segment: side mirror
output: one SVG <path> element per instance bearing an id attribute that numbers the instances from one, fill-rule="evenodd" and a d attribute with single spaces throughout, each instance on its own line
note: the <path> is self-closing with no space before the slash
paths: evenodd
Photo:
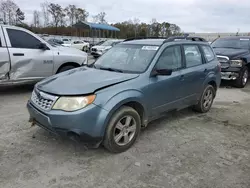
<path id="1" fill-rule="evenodd" d="M 168 76 L 172 74 L 172 69 L 156 69 L 152 71 L 151 76 L 155 76 L 159 75 L 164 76 Z"/>
<path id="2" fill-rule="evenodd" d="M 46 50 L 48 49 L 47 45 L 44 43 L 40 43 L 39 45 L 39 49 Z"/>

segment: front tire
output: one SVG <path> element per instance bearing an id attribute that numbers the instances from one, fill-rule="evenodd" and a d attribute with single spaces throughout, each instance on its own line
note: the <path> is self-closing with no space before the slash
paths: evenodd
<path id="1" fill-rule="evenodd" d="M 198 104 L 194 106 L 194 110 L 201 113 L 205 113 L 209 111 L 210 110 L 213 103 L 213 101 L 215 97 L 215 89 L 212 85 L 208 85 L 204 90 L 202 94 L 200 99 L 199 100 Z"/>
<path id="2" fill-rule="evenodd" d="M 125 151 L 131 147 L 135 142 L 140 132 L 141 126 L 141 120 L 139 115 L 137 111 L 130 107 L 126 106 L 123 106 L 125 107 L 121 107 L 117 112 L 116 111 L 109 122 L 105 135 L 104 141 L 104 145 L 106 149 L 113 153 L 120 153 Z"/>
<path id="3" fill-rule="evenodd" d="M 244 88 L 246 85 L 248 81 L 249 73 L 248 69 L 246 66 L 242 68 L 239 74 L 239 77 L 235 81 L 234 83 L 235 87 L 242 88 Z"/>

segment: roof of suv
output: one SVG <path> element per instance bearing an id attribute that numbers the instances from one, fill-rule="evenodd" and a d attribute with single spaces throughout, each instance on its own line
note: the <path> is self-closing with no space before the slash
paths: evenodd
<path id="1" fill-rule="evenodd" d="M 161 38 L 137 38 L 127 39 L 123 42 L 121 43 L 126 44 L 132 44 L 149 45 L 154 45 L 159 46 L 166 42 L 183 42 L 181 43 L 190 42 L 201 43 L 208 42 L 205 39 L 197 37 L 189 37 L 175 36 L 177 37 Z"/>
<path id="2" fill-rule="evenodd" d="M 125 44 L 135 44 L 150 45 L 159 45 L 164 44 L 162 43 L 166 40 L 164 39 L 136 39 L 138 40 L 133 40 L 122 42 Z"/>

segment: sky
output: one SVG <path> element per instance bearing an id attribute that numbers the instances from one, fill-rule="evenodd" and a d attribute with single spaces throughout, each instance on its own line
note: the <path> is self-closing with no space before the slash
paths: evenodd
<path id="1" fill-rule="evenodd" d="M 237 31 L 244 32 L 250 32 L 250 0 L 69 0 L 47 0 L 50 2 L 59 4 L 63 7 L 66 7 L 69 3 L 85 9 L 90 13 L 89 20 L 91 21 L 92 16 L 97 14 L 102 11 L 107 12 L 106 20 L 110 23 L 120 22 L 131 19 L 138 18 L 141 22 L 145 22 L 149 23 L 154 17 L 159 22 L 165 21 L 176 24 L 181 27 L 181 30 L 185 32 L 232 32 L 236 33 Z M 34 10 L 40 10 L 40 3 L 44 2 L 44 0 L 14 0 L 21 10 L 25 12 L 27 22 L 32 23 L 32 15 Z"/>

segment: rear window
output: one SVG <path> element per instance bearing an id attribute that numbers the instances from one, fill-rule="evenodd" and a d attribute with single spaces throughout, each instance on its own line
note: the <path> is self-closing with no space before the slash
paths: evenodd
<path id="1" fill-rule="evenodd" d="M 186 61 L 186 66 L 187 68 L 197 66 L 203 64 L 201 53 L 198 46 L 196 45 L 184 45 L 183 48 L 184 46 L 184 50 Z"/>
<path id="2" fill-rule="evenodd" d="M 202 46 L 202 48 L 204 52 L 205 57 L 208 62 L 212 61 L 215 57 L 213 50 L 212 51 L 211 47 L 207 46 Z"/>

